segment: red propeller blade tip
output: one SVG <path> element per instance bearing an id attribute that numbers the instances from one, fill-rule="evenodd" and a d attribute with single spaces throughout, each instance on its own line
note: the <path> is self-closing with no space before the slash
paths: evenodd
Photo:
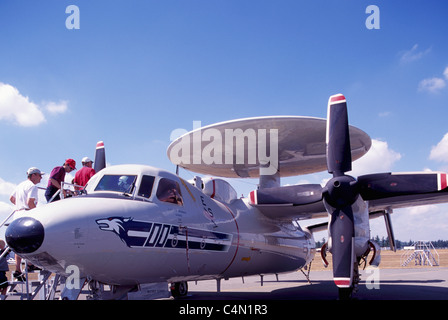
<path id="1" fill-rule="evenodd" d="M 334 281 L 337 286 L 341 288 L 347 288 L 351 286 L 351 279 L 349 278 L 334 278 Z"/>

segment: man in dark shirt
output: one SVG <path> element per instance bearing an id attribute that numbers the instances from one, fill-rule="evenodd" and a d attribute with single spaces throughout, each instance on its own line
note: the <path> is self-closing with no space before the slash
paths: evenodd
<path id="1" fill-rule="evenodd" d="M 76 168 L 76 164 L 75 160 L 71 159 L 67 159 L 62 166 L 57 166 L 51 171 L 50 176 L 45 194 L 47 200 L 49 203 L 53 196 L 57 191 L 61 189 L 61 184 L 65 178 L 65 174 L 77 169 Z M 60 200 L 60 195 L 58 194 L 52 201 Z M 65 192 L 62 189 L 61 192 Z"/>

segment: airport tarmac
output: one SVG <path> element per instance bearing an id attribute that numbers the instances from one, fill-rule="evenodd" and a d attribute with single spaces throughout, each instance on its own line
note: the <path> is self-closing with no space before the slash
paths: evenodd
<path id="1" fill-rule="evenodd" d="M 253 301 L 282 300 L 338 300 L 338 290 L 332 279 L 332 270 L 322 271 L 313 271 L 309 274 L 310 284 L 303 273 L 299 271 L 290 273 L 276 275 L 252 276 L 241 278 L 233 278 L 226 280 L 221 280 L 220 287 L 220 292 L 217 292 L 217 280 L 194 281 L 188 282 L 189 290 L 187 296 L 176 300 L 180 302 L 212 300 L 216 301 L 231 300 L 249 300 Z M 404 268 L 368 269 L 361 271 L 361 280 L 356 293 L 354 297 L 358 300 L 448 300 L 448 267 L 422 267 L 418 268 Z M 20 300 L 18 296 L 9 296 L 6 300 Z M 86 300 L 87 294 L 81 294 L 78 300 Z M 173 300 L 173 297 L 162 300 Z"/>
<path id="2" fill-rule="evenodd" d="M 243 282 L 242 278 L 234 278 L 221 281 L 221 291 L 217 293 L 217 284 L 215 280 L 195 282 L 189 282 L 189 294 L 181 300 L 336 300 L 338 296 L 338 291 L 332 279 L 332 271 L 311 271 L 310 276 L 311 285 L 300 271 L 291 273 L 278 275 L 278 281 L 275 275 L 267 275 L 263 277 L 263 284 L 259 276 L 245 277 Z M 355 298 L 359 300 L 448 300 L 448 267 L 428 267 L 424 268 L 369 269 L 361 271 L 361 280 Z"/>

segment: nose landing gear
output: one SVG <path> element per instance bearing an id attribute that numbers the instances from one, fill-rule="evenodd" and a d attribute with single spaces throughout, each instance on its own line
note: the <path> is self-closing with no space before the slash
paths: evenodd
<path id="1" fill-rule="evenodd" d="M 188 283 L 185 281 L 180 282 L 172 283 L 170 287 L 171 293 L 174 298 L 178 298 L 185 297 L 188 293 Z"/>

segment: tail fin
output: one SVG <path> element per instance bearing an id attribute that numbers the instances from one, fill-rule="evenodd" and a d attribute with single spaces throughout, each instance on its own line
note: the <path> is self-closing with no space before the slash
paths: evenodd
<path id="1" fill-rule="evenodd" d="M 94 168 L 95 172 L 99 172 L 101 170 L 106 167 L 105 150 L 103 141 L 99 141 L 96 146 L 95 160 L 94 164 Z"/>

